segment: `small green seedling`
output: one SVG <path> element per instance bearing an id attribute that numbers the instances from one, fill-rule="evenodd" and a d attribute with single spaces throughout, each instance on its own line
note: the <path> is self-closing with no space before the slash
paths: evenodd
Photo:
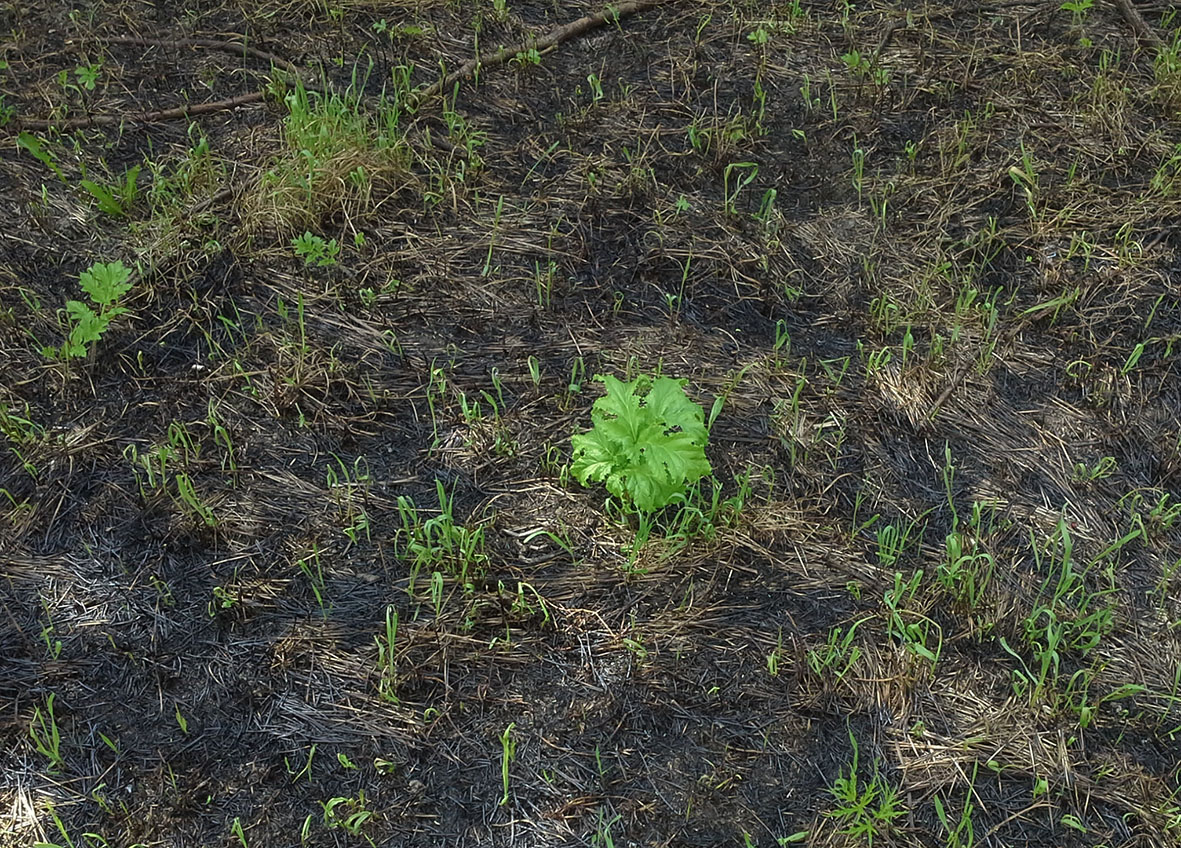
<path id="1" fill-rule="evenodd" d="M 42 140 L 28 132 L 23 131 L 18 134 L 17 146 L 25 150 L 53 172 L 64 183 L 66 179 L 62 170 L 50 152 L 42 146 Z"/>
<path id="2" fill-rule="evenodd" d="M 44 354 L 53 358 L 81 358 L 87 356 L 89 344 L 100 340 L 114 318 L 129 311 L 118 304 L 121 299 L 132 287 L 130 281 L 131 271 L 119 261 L 111 263 L 94 263 L 79 276 L 79 283 L 94 305 L 98 307 L 97 313 L 89 304 L 75 300 L 66 301 L 66 310 L 71 327 L 67 341 L 60 348 L 48 347 L 43 349 Z"/>
<path id="3" fill-rule="evenodd" d="M 97 181 L 85 178 L 80 181 L 80 186 L 94 198 L 100 210 L 106 214 L 118 217 L 126 216 L 138 196 L 138 176 L 142 167 L 137 165 L 125 171 L 122 181 L 107 185 Z"/>
<path id="4" fill-rule="evenodd" d="M 94 91 L 97 83 L 102 66 L 101 61 L 99 63 L 79 65 L 74 70 L 74 74 L 80 87 L 88 91 Z"/>
<path id="5" fill-rule="evenodd" d="M 34 709 L 34 717 L 29 729 L 29 734 L 36 750 L 49 761 L 51 772 L 63 768 L 65 763 L 61 750 L 61 737 L 54 712 L 54 704 L 55 694 L 51 693 L 47 699 L 44 713 L 39 706 Z"/>
<path id="6" fill-rule="evenodd" d="M 516 747 L 516 742 L 512 737 L 512 732 L 515 727 L 515 722 L 508 725 L 499 737 L 502 747 L 502 763 L 501 763 L 503 794 L 499 804 L 502 806 L 508 803 L 510 796 L 510 786 L 509 765 L 515 759 Z"/>
<path id="7" fill-rule="evenodd" d="M 607 395 L 595 401 L 592 410 L 593 430 L 572 436 L 573 454 L 571 472 L 584 487 L 591 481 L 603 482 L 611 494 L 643 512 L 654 512 L 684 496 L 689 486 L 713 471 L 704 450 L 709 436 L 702 408 L 687 397 L 683 389 L 685 382 L 666 377 L 639 377 L 627 384 L 610 375 L 597 375 L 594 379 L 605 384 Z"/>
<path id="8" fill-rule="evenodd" d="M 327 267 L 335 264 L 340 251 L 340 244 L 336 239 L 326 240 L 321 237 L 306 231 L 302 236 L 293 239 L 292 244 L 295 254 L 303 260 L 306 267 Z"/>

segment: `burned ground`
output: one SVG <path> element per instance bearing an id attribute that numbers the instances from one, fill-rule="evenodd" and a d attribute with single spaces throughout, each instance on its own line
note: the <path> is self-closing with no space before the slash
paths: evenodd
<path id="1" fill-rule="evenodd" d="M 1180 247 L 1172 228 L 1181 215 L 1181 62 L 1172 7 L 1067 4 L 629 3 L 570 37 L 545 36 L 599 8 L 580 2 L 250 0 L 151 6 L 102 0 L 77 9 L 36 0 L 0 7 L 0 227 L 0 708 L 0 845 L 723 845 L 1168 846 L 1181 838 L 1181 586 Z M 715 474 L 656 516 L 639 516 L 570 476 L 571 435 L 588 429 L 599 374 L 681 377 L 707 414 L 723 398 L 706 449 Z M 133 270 L 121 313 L 81 357 L 63 353 L 82 272 L 118 260 Z M 463 62 L 516 45 L 467 74 Z"/>

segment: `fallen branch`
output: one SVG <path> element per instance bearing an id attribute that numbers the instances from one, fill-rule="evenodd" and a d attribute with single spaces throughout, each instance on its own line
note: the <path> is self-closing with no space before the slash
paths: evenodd
<path id="1" fill-rule="evenodd" d="M 193 104 L 169 109 L 125 114 L 101 114 L 61 120 L 31 119 L 18 119 L 14 121 L 18 129 L 47 129 L 72 130 L 100 126 L 113 126 L 125 123 L 152 123 L 229 110 L 261 101 L 265 98 L 265 91 L 257 91 L 224 100 Z"/>
<path id="2" fill-rule="evenodd" d="M 501 48 L 493 53 L 480 55 L 468 60 L 456 70 L 410 96 L 414 107 L 450 88 L 458 81 L 470 77 L 481 68 L 497 66 L 530 49 L 543 51 L 604 25 L 617 22 L 623 17 L 661 5 L 665 0 L 629 0 L 555 28 L 527 43 Z M 43 119 L 14 120 L 18 129 L 49 129 L 70 130 L 101 126 L 113 126 L 125 123 L 152 123 L 229 110 L 263 100 L 266 92 L 256 91 L 230 99 L 161 110 L 115 115 L 108 114 L 87 116 L 55 121 Z M 298 76 L 298 68 L 283 59 L 240 43 L 200 39 L 159 40 L 130 37 L 112 37 L 106 40 L 112 43 L 156 45 L 200 46 L 237 52 L 268 60 Z"/>
<path id="3" fill-rule="evenodd" d="M 556 27 L 544 34 L 528 42 L 501 48 L 493 53 L 479 55 L 464 62 L 459 68 L 427 87 L 415 93 L 412 98 L 414 107 L 448 90 L 457 82 L 472 76 L 480 69 L 502 65 L 518 55 L 532 49 L 540 52 L 606 24 L 614 23 L 626 16 L 660 5 L 666 0 L 632 0 L 607 7 L 596 13 Z"/>
<path id="4" fill-rule="evenodd" d="M 128 36 L 110 36 L 103 39 L 106 43 L 141 46 L 155 46 L 167 48 L 194 47 L 210 49 L 237 55 L 247 56 L 268 62 L 299 77 L 300 70 L 295 64 L 274 54 L 252 47 L 241 41 L 185 38 L 181 39 L 162 39 Z"/>
<path id="5" fill-rule="evenodd" d="M 1141 41 L 1158 48 L 1164 46 L 1164 42 L 1147 23 L 1133 4 L 1131 0 L 1116 0 L 1116 3 L 1124 17 L 1138 35 Z"/>
<path id="6" fill-rule="evenodd" d="M 946 402 L 961 384 L 976 363 L 975 358 L 965 362 L 958 368 L 945 388 L 936 399 L 925 416 L 921 426 L 926 427 L 931 425 Z M 1026 313 L 1007 331 L 999 338 L 994 350 L 1011 343 L 1034 315 L 1033 313 Z"/>

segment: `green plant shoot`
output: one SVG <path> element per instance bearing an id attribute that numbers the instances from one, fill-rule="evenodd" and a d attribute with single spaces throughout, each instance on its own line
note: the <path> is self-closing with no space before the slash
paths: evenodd
<path id="1" fill-rule="evenodd" d="M 591 414 L 593 430 L 572 436 L 573 454 L 571 472 L 584 487 L 591 481 L 604 483 L 610 493 L 645 513 L 663 508 L 685 494 L 687 487 L 713 471 L 704 451 L 709 436 L 702 408 L 687 397 L 683 389 L 686 381 L 663 377 L 640 377 L 627 384 L 610 375 L 597 375 L 594 379 L 605 384 L 606 395 L 595 402 Z"/>
<path id="2" fill-rule="evenodd" d="M 119 261 L 109 263 L 95 263 L 79 275 L 79 283 L 98 311 L 85 302 L 74 300 L 66 301 L 66 311 L 71 326 L 68 338 L 60 349 L 48 348 L 45 353 L 63 358 L 78 358 L 87 356 L 89 343 L 99 341 L 109 326 L 112 319 L 128 311 L 117 303 L 132 287 L 130 281 L 131 271 Z"/>

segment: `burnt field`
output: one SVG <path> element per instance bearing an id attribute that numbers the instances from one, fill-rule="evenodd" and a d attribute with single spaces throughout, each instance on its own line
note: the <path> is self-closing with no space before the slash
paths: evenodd
<path id="1" fill-rule="evenodd" d="M 306 846 L 1175 846 L 1181 839 L 1181 127 L 1181 22 L 1165 4 L 644 2 L 328 0 L 61 4 L 30 0 L 0 8 L 0 846 Z M 583 447 L 596 439 L 609 458 L 590 469 Z"/>

